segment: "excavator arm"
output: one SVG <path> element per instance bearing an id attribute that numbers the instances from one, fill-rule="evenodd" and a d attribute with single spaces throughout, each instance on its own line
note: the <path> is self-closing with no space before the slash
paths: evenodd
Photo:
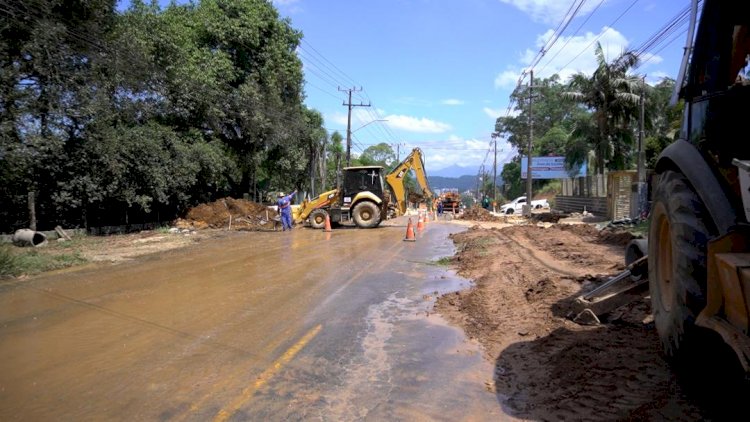
<path id="1" fill-rule="evenodd" d="M 430 189 L 425 171 L 424 160 L 422 151 L 418 148 L 414 148 L 410 154 L 392 171 L 384 177 L 396 199 L 399 215 L 405 214 L 407 205 L 406 198 L 406 191 L 404 183 L 404 179 L 409 170 L 413 170 L 416 176 L 417 181 L 422 191 L 422 196 L 426 199 L 432 198 L 432 193 Z M 431 204 L 429 200 L 426 203 Z"/>

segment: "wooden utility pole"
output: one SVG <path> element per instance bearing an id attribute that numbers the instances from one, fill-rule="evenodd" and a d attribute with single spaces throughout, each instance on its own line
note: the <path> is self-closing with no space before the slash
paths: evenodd
<path id="1" fill-rule="evenodd" d="M 480 166 L 479 173 L 477 181 L 477 201 L 481 201 L 480 189 L 482 186 L 482 181 L 484 165 Z"/>
<path id="2" fill-rule="evenodd" d="M 645 169 L 644 123 L 645 115 L 645 103 L 644 99 L 645 93 L 645 76 L 644 74 L 642 83 L 640 99 L 640 114 L 639 131 L 638 144 L 639 148 L 638 153 L 638 183 L 645 183 L 646 180 Z"/>
<path id="3" fill-rule="evenodd" d="M 645 79 L 644 74 L 642 81 L 640 100 L 640 113 L 638 145 L 637 179 L 636 188 L 631 196 L 631 200 L 630 217 L 634 219 L 640 218 L 646 206 L 647 200 L 646 169 L 645 171 Z"/>
<path id="4" fill-rule="evenodd" d="M 370 107 L 372 104 L 364 104 L 360 102 L 359 104 L 352 104 L 352 92 L 357 92 L 362 91 L 362 88 L 358 89 L 354 88 L 342 89 L 339 86 L 338 90 L 342 92 L 348 92 L 348 102 L 341 104 L 348 107 L 347 134 L 346 164 L 348 166 L 350 165 L 351 151 L 351 146 L 352 142 L 351 137 L 352 133 L 351 128 L 351 120 L 352 108 L 357 106 L 364 107 Z"/>
<path id="5" fill-rule="evenodd" d="M 526 204 L 524 210 L 524 214 L 527 216 L 531 216 L 531 206 L 530 206 L 532 198 L 532 157 L 533 135 L 533 85 L 534 81 L 533 72 L 533 68 L 530 72 L 529 93 L 529 136 L 527 150 L 527 168 L 526 191 Z"/>
<path id="6" fill-rule="evenodd" d="M 497 168 L 497 141 L 498 133 L 494 133 L 491 135 L 494 142 L 494 151 L 493 174 L 493 193 L 492 197 L 493 199 L 493 203 L 496 202 L 496 190 Z"/>

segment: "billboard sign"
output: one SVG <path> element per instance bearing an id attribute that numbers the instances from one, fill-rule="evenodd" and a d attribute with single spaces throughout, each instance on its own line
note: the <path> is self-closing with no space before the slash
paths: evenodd
<path id="1" fill-rule="evenodd" d="M 552 156 L 550 157 L 532 157 L 532 179 L 560 179 L 565 178 L 585 176 L 587 171 L 587 166 L 585 161 L 576 173 L 571 175 L 566 168 L 565 163 L 565 157 Z M 521 155 L 521 178 L 524 179 L 527 177 L 527 158 Z"/>

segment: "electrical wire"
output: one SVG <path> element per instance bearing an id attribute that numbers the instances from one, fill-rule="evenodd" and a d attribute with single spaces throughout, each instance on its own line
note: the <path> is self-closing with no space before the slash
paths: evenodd
<path id="1" fill-rule="evenodd" d="M 583 27 L 596 12 L 599 8 L 604 2 L 606 0 L 601 0 L 593 10 L 592 12 L 588 14 L 585 20 L 581 23 L 573 34 L 566 41 L 561 48 L 557 50 L 553 57 L 548 60 L 547 62 L 538 73 L 541 74 L 552 62 L 565 48 L 569 43 L 580 31 Z"/>
<path id="2" fill-rule="evenodd" d="M 585 52 L 597 41 L 608 31 L 603 31 L 596 37 L 592 40 L 590 44 L 589 44 L 571 60 L 565 65 L 560 68 L 566 68 Z M 640 0 L 634 0 L 617 18 L 608 25 L 608 28 L 612 28 L 636 3 Z"/>

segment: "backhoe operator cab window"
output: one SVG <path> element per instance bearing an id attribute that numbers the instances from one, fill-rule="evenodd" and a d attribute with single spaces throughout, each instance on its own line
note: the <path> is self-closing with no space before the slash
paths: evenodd
<path id="1" fill-rule="evenodd" d="M 344 173 L 344 181 L 343 186 L 344 192 L 344 206 L 350 205 L 355 195 L 360 192 L 367 191 L 371 192 L 382 199 L 384 191 L 383 186 L 382 167 L 366 167 L 348 167 Z M 347 197 L 349 200 L 347 203 Z"/>
<path id="2" fill-rule="evenodd" d="M 750 1 L 735 2 L 735 8 L 720 7 L 720 1 L 706 2 L 699 19 L 701 23 L 699 31 L 696 35 L 686 82 L 681 93 L 686 102 L 685 113 L 681 137 L 695 144 L 702 150 L 717 159 L 721 165 L 729 164 L 733 158 L 750 156 L 750 143 L 737 138 L 746 134 L 746 124 L 750 102 L 750 87 L 748 59 L 750 55 Z"/>

